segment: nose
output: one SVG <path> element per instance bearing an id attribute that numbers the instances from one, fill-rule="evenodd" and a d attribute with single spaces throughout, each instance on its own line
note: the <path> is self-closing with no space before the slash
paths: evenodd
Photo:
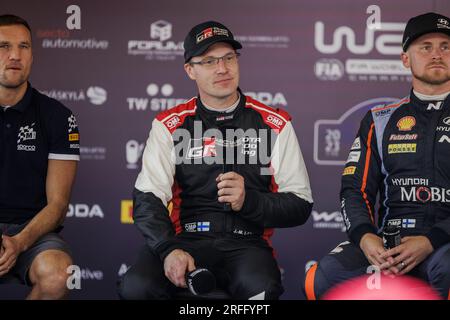
<path id="1" fill-rule="evenodd" d="M 9 51 L 9 59 L 12 60 L 20 60 L 21 56 L 21 52 L 19 47 L 13 46 L 12 46 Z"/>
<path id="2" fill-rule="evenodd" d="M 224 61 L 224 60 L 223 56 L 222 58 L 218 59 L 217 66 L 217 73 L 226 73 L 228 70 L 226 65 Z"/>
<path id="3" fill-rule="evenodd" d="M 442 47 L 441 49 L 438 45 L 438 47 L 434 48 L 432 52 L 432 59 L 434 60 L 441 59 L 442 57 L 443 52 Z"/>

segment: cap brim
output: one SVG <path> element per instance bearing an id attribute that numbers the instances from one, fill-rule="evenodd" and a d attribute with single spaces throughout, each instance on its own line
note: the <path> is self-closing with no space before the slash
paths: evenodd
<path id="1" fill-rule="evenodd" d="M 406 52 L 410 45 L 416 40 L 420 37 L 427 34 L 432 33 L 441 33 L 445 34 L 450 37 L 450 29 L 442 29 L 438 30 L 434 29 L 428 29 L 430 30 L 423 31 L 419 33 L 414 35 L 414 36 L 409 38 L 405 45 L 403 47 L 403 51 Z"/>
<path id="2" fill-rule="evenodd" d="M 229 39 L 222 39 L 218 38 L 206 43 L 202 46 L 196 51 L 192 53 L 192 55 L 185 60 L 186 63 L 193 57 L 201 55 L 208 50 L 208 48 L 212 45 L 216 43 L 223 42 L 228 43 L 235 49 L 242 49 L 242 47 L 241 43 L 235 40 Z"/>

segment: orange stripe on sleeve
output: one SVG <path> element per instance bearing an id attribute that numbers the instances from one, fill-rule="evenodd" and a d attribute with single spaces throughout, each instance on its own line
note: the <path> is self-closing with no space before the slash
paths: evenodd
<path id="1" fill-rule="evenodd" d="M 314 291 L 314 285 L 315 275 L 317 268 L 318 264 L 316 262 L 307 272 L 305 282 L 305 286 L 306 296 L 307 300 L 316 300 L 315 294 Z"/>
<path id="2" fill-rule="evenodd" d="M 374 217 L 365 191 L 367 183 L 367 178 L 369 169 L 371 153 L 372 152 L 371 147 L 371 142 L 373 134 L 374 124 L 373 122 L 369 130 L 367 141 L 367 149 L 365 161 L 365 165 L 362 184 L 361 189 L 362 194 L 367 206 L 372 223 L 374 224 Z"/>

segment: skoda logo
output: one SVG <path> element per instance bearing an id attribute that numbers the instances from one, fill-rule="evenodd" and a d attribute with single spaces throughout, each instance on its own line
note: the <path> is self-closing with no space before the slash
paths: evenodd
<path id="1" fill-rule="evenodd" d="M 447 117 L 443 119 L 443 123 L 447 125 L 450 125 L 450 117 Z"/>

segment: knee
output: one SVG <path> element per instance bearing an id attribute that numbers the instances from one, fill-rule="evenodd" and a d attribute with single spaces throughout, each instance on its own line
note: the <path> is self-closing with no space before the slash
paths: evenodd
<path id="1" fill-rule="evenodd" d="M 134 271 L 133 268 L 130 268 L 127 273 L 120 278 L 118 282 L 118 294 L 121 299 L 126 300 L 136 300 L 159 299 L 166 299 L 170 298 L 167 293 L 162 286 L 155 285 L 155 283 L 147 276 Z"/>
<path id="2" fill-rule="evenodd" d="M 69 266 L 72 264 L 72 259 L 67 253 L 60 251 L 51 250 L 43 252 L 37 256 L 33 262 L 29 272 L 30 280 L 33 286 L 37 288 L 40 293 L 42 298 L 47 299 L 62 299 L 67 295 L 68 291 L 67 280 L 69 275 L 67 271 Z"/>
<path id="3" fill-rule="evenodd" d="M 315 300 L 320 298 L 326 291 L 332 287 L 334 281 L 330 281 L 329 277 L 337 273 L 335 262 L 333 258 L 329 256 L 326 256 L 310 267 L 305 274 L 305 278 L 302 284 L 302 288 L 305 295 L 308 300 Z"/>
<path id="4" fill-rule="evenodd" d="M 284 290 L 281 284 L 281 281 L 267 277 L 262 278 L 255 275 L 254 277 L 250 276 L 237 282 L 240 284 L 238 285 L 233 298 L 249 300 L 278 300 Z"/>
<path id="5" fill-rule="evenodd" d="M 430 281 L 430 283 L 437 283 L 444 282 L 448 284 L 450 283 L 450 272 L 449 274 L 450 266 L 450 248 L 443 253 L 443 254 L 436 262 L 431 265 L 430 266 L 428 272 L 428 277 Z"/>

